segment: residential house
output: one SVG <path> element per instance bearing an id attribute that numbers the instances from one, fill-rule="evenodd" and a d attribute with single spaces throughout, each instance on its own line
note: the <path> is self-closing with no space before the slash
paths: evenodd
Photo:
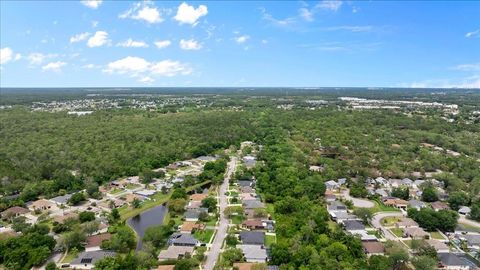
<path id="1" fill-rule="evenodd" d="M 261 220 L 257 219 L 248 219 L 243 222 L 242 223 L 242 228 L 244 228 L 250 230 L 260 230 L 265 229 L 264 223 Z"/>
<path id="2" fill-rule="evenodd" d="M 160 265 L 155 269 L 158 270 L 173 270 L 175 269 L 175 265 Z"/>
<path id="3" fill-rule="evenodd" d="M 408 204 L 408 208 L 413 208 L 419 210 L 428 206 L 427 205 L 425 202 L 413 199 L 411 200 L 409 200 Z"/>
<path id="4" fill-rule="evenodd" d="M 86 241 L 85 250 L 86 251 L 93 251 L 102 249 L 100 247 L 103 242 L 106 241 L 110 240 L 112 236 L 110 233 L 105 233 L 103 234 L 94 235 L 87 237 Z"/>
<path id="5" fill-rule="evenodd" d="M 265 208 L 265 205 L 260 200 L 257 199 L 253 200 L 247 200 L 242 202 L 244 209 L 250 209 Z"/>
<path id="6" fill-rule="evenodd" d="M 340 187 L 340 185 L 336 182 L 332 180 L 325 182 L 326 189 L 329 190 L 333 191 L 334 190 L 338 190 Z"/>
<path id="7" fill-rule="evenodd" d="M 26 214 L 30 212 L 28 209 L 22 207 L 16 206 L 12 207 L 11 207 L 2 212 L 1 215 L 2 219 L 8 219 L 18 217 L 22 215 Z"/>
<path id="8" fill-rule="evenodd" d="M 253 181 L 241 180 L 239 182 L 238 180 L 238 185 L 241 187 L 253 187 Z"/>
<path id="9" fill-rule="evenodd" d="M 379 177 L 375 178 L 375 180 L 376 184 L 380 186 L 383 186 L 387 185 L 387 180 L 385 178 L 381 177 Z"/>
<path id="10" fill-rule="evenodd" d="M 413 183 L 413 181 L 412 180 L 408 178 L 403 178 L 401 182 L 402 186 L 411 187 L 412 187 Z"/>
<path id="11" fill-rule="evenodd" d="M 237 247 L 241 249 L 246 261 L 249 262 L 261 263 L 265 263 L 267 260 L 267 251 L 260 245 L 248 245 L 242 244 L 244 245 L 237 245 Z"/>
<path id="12" fill-rule="evenodd" d="M 374 255 L 382 255 L 382 257 L 385 253 L 385 248 L 383 244 L 383 243 L 376 241 L 363 241 L 362 243 L 362 247 L 364 252 L 368 257 Z"/>
<path id="13" fill-rule="evenodd" d="M 438 201 L 431 203 L 431 207 L 436 211 L 442 210 L 446 210 L 450 209 L 448 205 L 442 202 Z"/>
<path id="14" fill-rule="evenodd" d="M 413 181 L 412 187 L 415 189 L 417 189 L 417 190 L 421 188 L 421 186 L 427 181 L 423 180 L 417 180 Z"/>
<path id="15" fill-rule="evenodd" d="M 116 252 L 112 251 L 96 250 L 98 251 L 87 251 L 83 252 L 77 256 L 77 258 L 73 260 L 70 264 L 70 268 L 75 269 L 93 269 L 96 262 L 103 259 L 107 257 L 111 257 L 115 256 Z"/>
<path id="16" fill-rule="evenodd" d="M 330 212 L 331 211 L 336 211 L 347 212 L 347 206 L 344 204 L 338 201 L 335 201 L 328 204 L 327 210 Z"/>
<path id="17" fill-rule="evenodd" d="M 444 243 L 438 240 L 434 239 L 428 239 L 430 240 L 426 240 L 427 244 L 434 248 L 435 249 L 437 253 L 447 253 L 450 251 L 448 246 Z"/>
<path id="18" fill-rule="evenodd" d="M 182 259 L 183 258 L 188 255 L 192 255 L 194 251 L 194 246 L 169 246 L 166 250 L 162 250 L 158 256 L 159 261 L 172 260 Z"/>
<path id="19" fill-rule="evenodd" d="M 409 227 L 403 229 L 403 236 L 405 237 L 409 237 L 413 239 L 427 239 L 429 238 L 429 234 L 419 227 Z"/>
<path id="20" fill-rule="evenodd" d="M 193 247 L 197 245 L 199 242 L 189 233 L 173 233 L 168 241 L 169 246 L 170 245 L 177 246 L 189 246 Z"/>
<path id="21" fill-rule="evenodd" d="M 65 194 L 67 195 L 59 196 L 55 197 L 50 199 L 50 201 L 58 205 L 59 206 L 63 205 L 67 205 L 68 202 L 72 196 L 72 194 Z"/>
<path id="22" fill-rule="evenodd" d="M 260 264 L 259 263 L 255 263 L 243 262 L 241 263 L 234 263 L 233 265 L 233 269 L 238 270 L 250 270 L 255 269 L 256 266 Z"/>
<path id="23" fill-rule="evenodd" d="M 201 204 L 202 205 L 201 201 L 190 201 L 186 207 L 187 210 L 199 210 L 197 209 L 201 208 Z"/>
<path id="24" fill-rule="evenodd" d="M 255 200 L 257 200 L 257 197 L 252 193 L 240 193 L 239 196 L 242 201 Z"/>
<path id="25" fill-rule="evenodd" d="M 190 201 L 197 201 L 201 202 L 204 199 L 208 197 L 208 194 L 202 193 L 196 193 L 198 194 L 194 194 L 190 195 Z"/>
<path id="26" fill-rule="evenodd" d="M 346 178 L 339 178 L 337 181 L 338 185 L 340 185 L 341 186 L 346 184 L 347 180 Z"/>
<path id="27" fill-rule="evenodd" d="M 250 186 L 240 186 L 240 188 L 239 188 L 241 193 L 253 193 L 256 191 Z"/>
<path id="28" fill-rule="evenodd" d="M 466 233 L 468 234 L 462 235 L 456 235 L 457 238 L 466 242 L 467 246 L 469 250 L 478 251 L 480 251 L 480 234 Z"/>
<path id="29" fill-rule="evenodd" d="M 465 216 L 470 214 L 471 210 L 471 208 L 466 206 L 462 206 L 458 211 L 458 212 L 460 215 L 464 215 Z"/>
<path id="30" fill-rule="evenodd" d="M 197 210 L 187 210 L 184 214 L 186 222 L 187 221 L 191 221 L 195 222 L 199 220 L 200 214 L 203 212 L 208 212 L 203 210 L 199 210 L 204 208 L 200 208 Z"/>
<path id="31" fill-rule="evenodd" d="M 335 201 L 336 201 L 336 196 L 332 194 L 331 195 L 329 194 L 330 195 L 325 195 L 325 199 L 327 203 L 329 203 Z"/>
<path id="32" fill-rule="evenodd" d="M 63 215 L 58 215 L 53 217 L 54 222 L 57 222 L 63 224 L 66 220 L 70 219 L 74 219 L 78 218 L 78 214 L 74 212 L 70 212 L 66 213 L 61 214 Z"/>
<path id="33" fill-rule="evenodd" d="M 439 269 L 454 270 L 467 270 L 471 269 L 469 264 L 464 260 L 462 259 L 457 255 L 453 253 L 439 253 L 438 256 L 440 262 L 439 263 Z"/>
<path id="34" fill-rule="evenodd" d="M 338 223 L 343 223 L 343 221 L 348 220 L 358 220 L 358 217 L 355 215 L 349 214 L 348 212 L 344 211 L 331 211 L 329 213 L 332 220 Z"/>
<path id="35" fill-rule="evenodd" d="M 418 223 L 413 220 L 414 219 L 403 217 L 401 217 L 399 221 L 395 223 L 395 227 L 398 228 L 406 228 L 415 227 L 419 227 Z"/>
<path id="36" fill-rule="evenodd" d="M 351 233 L 361 233 L 358 231 L 363 231 L 365 230 L 365 226 L 364 225 L 361 221 L 357 220 L 345 220 L 344 222 L 343 220 L 343 225 L 346 231 L 350 232 Z"/>
<path id="37" fill-rule="evenodd" d="M 182 233 L 191 233 L 196 230 L 200 230 L 200 231 L 205 229 L 205 224 L 201 223 L 197 223 L 189 221 L 185 221 L 180 227 L 179 231 Z"/>
<path id="38" fill-rule="evenodd" d="M 387 192 L 383 189 L 376 189 L 375 191 L 375 195 L 376 194 L 380 195 L 381 198 L 385 198 L 389 196 Z"/>
<path id="39" fill-rule="evenodd" d="M 239 237 L 243 244 L 246 245 L 264 245 L 265 241 L 265 234 L 264 232 L 254 231 L 242 231 L 239 233 Z"/>
<path id="40" fill-rule="evenodd" d="M 406 209 L 409 203 L 409 202 L 402 199 L 394 198 L 385 199 L 383 203 L 387 206 L 392 206 L 399 209 Z"/>
<path id="41" fill-rule="evenodd" d="M 33 211 L 37 210 L 38 211 L 49 211 L 58 210 L 58 208 L 55 203 L 49 201 L 45 199 L 41 199 L 32 203 L 29 207 L 30 210 Z"/>

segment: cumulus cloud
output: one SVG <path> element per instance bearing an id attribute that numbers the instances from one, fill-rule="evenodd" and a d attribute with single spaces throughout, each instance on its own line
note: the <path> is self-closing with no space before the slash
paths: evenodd
<path id="1" fill-rule="evenodd" d="M 88 39 L 87 46 L 90 47 L 99 47 L 110 43 L 110 41 L 108 38 L 108 33 L 104 31 L 97 31 L 93 36 Z"/>
<path id="2" fill-rule="evenodd" d="M 110 74 L 126 74 L 131 77 L 136 78 L 141 82 L 146 83 L 150 83 L 154 81 L 153 77 L 157 76 L 170 77 L 181 75 L 188 75 L 193 71 L 188 65 L 178 61 L 168 60 L 164 60 L 156 62 L 151 62 L 139 57 L 129 56 L 122 59 L 109 63 L 103 71 Z"/>
<path id="3" fill-rule="evenodd" d="M 96 9 L 102 4 L 102 0 L 83 0 L 79 2 L 83 3 L 82 4 L 92 9 Z"/>
<path id="4" fill-rule="evenodd" d="M 71 37 L 70 38 L 70 43 L 73 43 L 82 41 L 86 39 L 90 36 L 90 33 L 88 32 L 83 32 L 85 33 L 80 33 L 75 35 Z"/>
<path id="5" fill-rule="evenodd" d="M 0 64 L 5 64 L 13 59 L 13 52 L 11 48 L 7 47 L 0 49 Z"/>
<path id="6" fill-rule="evenodd" d="M 142 41 L 136 41 L 129 38 L 129 39 L 123 42 L 118 43 L 117 46 L 124 47 L 129 47 L 142 48 L 146 48 L 150 46 L 146 43 Z"/>
<path id="7" fill-rule="evenodd" d="M 83 65 L 82 68 L 89 69 L 93 69 L 100 68 L 100 66 L 93 64 L 85 64 L 87 65 Z"/>
<path id="8" fill-rule="evenodd" d="M 202 48 L 202 45 L 197 41 L 193 39 L 185 40 L 186 39 L 181 39 L 179 44 L 181 49 L 186 50 L 198 50 Z"/>
<path id="9" fill-rule="evenodd" d="M 198 22 L 199 18 L 208 14 L 208 10 L 206 5 L 201 5 L 196 8 L 193 6 L 188 5 L 188 4 L 184 2 L 178 6 L 177 13 L 175 17 L 173 18 L 176 20 L 181 24 L 190 24 L 194 26 L 199 23 Z"/>
<path id="10" fill-rule="evenodd" d="M 60 61 L 56 61 L 58 62 L 51 62 L 43 66 L 42 65 L 42 70 L 45 71 L 53 71 L 57 72 L 61 71 L 61 68 L 67 64 L 67 63 Z"/>
<path id="11" fill-rule="evenodd" d="M 473 37 L 480 36 L 480 29 L 477 29 L 477 30 L 470 32 L 466 33 L 465 36 L 467 38 L 471 38 Z"/>
<path id="12" fill-rule="evenodd" d="M 339 10 L 342 5 L 342 1 L 332 0 L 326 0 L 319 2 L 316 6 L 316 8 L 326 10 L 335 11 Z"/>
<path id="13" fill-rule="evenodd" d="M 136 20 L 143 21 L 150 24 L 160 23 L 164 21 L 158 8 L 154 6 L 153 2 L 145 1 L 146 2 L 135 3 L 130 9 L 119 15 L 119 18 L 125 19 L 128 18 Z"/>
<path id="14" fill-rule="evenodd" d="M 314 20 L 314 13 L 308 9 L 306 8 L 300 8 L 299 11 L 300 17 L 301 17 L 306 21 L 310 21 L 310 22 Z"/>
<path id="15" fill-rule="evenodd" d="M 235 41 L 240 44 L 245 43 L 249 38 L 250 40 L 250 36 L 248 35 L 243 35 L 235 37 Z"/>
<path id="16" fill-rule="evenodd" d="M 171 45 L 171 41 L 169 40 L 159 40 L 155 42 L 154 43 L 155 45 L 158 49 L 162 49 L 167 47 Z"/>

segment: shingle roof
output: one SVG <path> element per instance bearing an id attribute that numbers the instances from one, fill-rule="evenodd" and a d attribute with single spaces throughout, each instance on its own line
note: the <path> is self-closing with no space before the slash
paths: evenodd
<path id="1" fill-rule="evenodd" d="M 261 201 L 257 200 L 246 200 L 242 202 L 245 209 L 249 209 L 264 208 L 265 206 Z"/>
<path id="2" fill-rule="evenodd" d="M 463 260 L 459 258 L 456 254 L 452 253 L 439 253 L 438 256 L 442 264 L 446 266 L 462 266 L 467 265 Z"/>
<path id="3" fill-rule="evenodd" d="M 362 242 L 362 247 L 363 245 L 364 251 L 368 254 L 378 254 L 383 253 L 385 252 L 385 248 L 383 244 L 380 242 L 372 241 L 374 242 L 367 241 L 369 242 Z"/>
<path id="4" fill-rule="evenodd" d="M 75 265 L 78 264 L 95 264 L 95 262 L 102 259 L 106 257 L 110 257 L 115 256 L 116 253 L 113 251 L 109 251 L 100 250 L 96 251 L 93 251 L 83 252 L 75 259 L 70 263 Z"/>
<path id="5" fill-rule="evenodd" d="M 365 228 L 364 224 L 358 220 L 347 220 L 343 222 L 344 225 L 346 230 L 348 231 L 351 230 L 364 230 Z"/>
<path id="6" fill-rule="evenodd" d="M 244 245 L 263 245 L 265 241 L 265 234 L 264 232 L 250 231 L 243 231 L 241 232 L 240 233 L 240 239 Z"/>
<path id="7" fill-rule="evenodd" d="M 194 246 L 199 242 L 189 233 L 174 233 L 170 238 L 169 243 L 173 245 L 180 246 L 184 246 L 188 245 L 190 246 Z"/>
<path id="8" fill-rule="evenodd" d="M 267 258 L 267 254 L 266 250 L 259 245 L 238 245 L 238 246 L 242 251 L 247 261 L 252 260 L 252 261 L 265 260 L 265 262 Z"/>
<path id="9" fill-rule="evenodd" d="M 165 259 L 163 260 L 170 259 L 178 259 L 180 255 L 184 256 L 187 253 L 192 254 L 195 247 L 191 246 L 169 246 L 167 250 L 162 250 L 158 256 L 158 259 Z"/>
<path id="10" fill-rule="evenodd" d="M 105 234 L 101 234 L 90 236 L 87 239 L 87 244 L 84 246 L 87 248 L 92 247 L 96 247 L 101 245 L 103 241 L 105 241 L 111 239 L 112 235 L 109 233 L 103 233 Z"/>
<path id="11" fill-rule="evenodd" d="M 50 201 L 52 201 L 59 204 L 66 204 L 68 201 L 72 196 L 72 194 L 65 194 L 67 195 L 59 196 L 55 197 L 50 199 Z"/>

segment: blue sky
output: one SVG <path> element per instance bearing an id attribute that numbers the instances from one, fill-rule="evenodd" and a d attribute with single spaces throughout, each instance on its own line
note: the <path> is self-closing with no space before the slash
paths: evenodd
<path id="1" fill-rule="evenodd" d="M 384 1 L 293 1 L 275 2 L 235 1 L 143 2 L 111 1 L 0 1 L 1 87 L 68 87 L 199 86 L 281 86 L 304 87 L 339 86 L 396 87 L 455 87 L 480 88 L 480 2 L 441 1 Z"/>

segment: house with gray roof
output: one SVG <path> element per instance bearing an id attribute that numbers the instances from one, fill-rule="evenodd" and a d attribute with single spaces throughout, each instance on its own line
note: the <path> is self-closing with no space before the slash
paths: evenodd
<path id="1" fill-rule="evenodd" d="M 409 200 L 408 204 L 408 208 L 414 208 L 418 210 L 422 209 L 423 208 L 427 207 L 427 204 L 425 202 L 413 199 L 411 200 Z"/>
<path id="2" fill-rule="evenodd" d="M 65 194 L 67 195 L 59 196 L 55 197 L 50 199 L 50 201 L 55 203 L 60 206 L 61 205 L 66 205 L 71 197 L 72 197 L 72 194 Z"/>
<path id="3" fill-rule="evenodd" d="M 470 214 L 471 210 L 471 208 L 467 206 L 462 206 L 458 211 L 458 213 L 462 215 L 466 215 Z"/>
<path id="4" fill-rule="evenodd" d="M 247 262 L 258 263 L 265 263 L 267 260 L 267 252 L 265 248 L 263 246 L 259 245 L 238 245 L 237 247 L 242 250 L 242 252 Z"/>
<path id="5" fill-rule="evenodd" d="M 243 244 L 246 245 L 264 245 L 265 241 L 265 234 L 264 232 L 254 231 L 243 231 L 239 233 L 239 237 Z"/>
<path id="6" fill-rule="evenodd" d="M 387 197 L 389 196 L 387 192 L 383 189 L 376 189 L 375 192 L 375 194 L 377 194 L 381 196 L 383 198 Z"/>
<path id="7" fill-rule="evenodd" d="M 365 227 L 364 225 L 361 221 L 357 220 L 345 220 L 344 222 L 343 220 L 343 225 L 346 231 L 351 232 L 365 231 Z"/>
<path id="8" fill-rule="evenodd" d="M 198 221 L 201 213 L 203 212 L 207 212 L 209 211 L 204 209 L 206 208 L 200 208 L 196 209 L 188 210 L 184 213 L 185 220 L 188 221 Z"/>
<path id="9" fill-rule="evenodd" d="M 243 200 L 243 205 L 244 209 L 252 209 L 263 208 L 266 206 L 259 200 L 245 200 L 244 202 Z"/>
<path id="10" fill-rule="evenodd" d="M 345 178 L 339 178 L 337 181 L 338 185 L 339 185 L 342 186 L 340 185 L 345 185 L 347 181 L 347 179 Z"/>
<path id="11" fill-rule="evenodd" d="M 170 245 L 177 246 L 196 246 L 199 242 L 189 233 L 173 233 L 168 241 L 169 246 Z"/>
<path id="12" fill-rule="evenodd" d="M 327 208 L 328 211 L 341 211 L 346 212 L 347 210 L 347 206 L 341 202 L 337 201 L 330 202 Z"/>
<path id="13" fill-rule="evenodd" d="M 453 253 L 440 253 L 438 254 L 439 262 L 440 260 L 439 265 L 441 269 L 462 270 L 467 270 L 471 269 L 469 264 L 463 259 L 461 258 L 457 255 Z"/>
<path id="14" fill-rule="evenodd" d="M 70 264 L 70 268 L 75 269 L 93 269 L 96 262 L 103 259 L 107 257 L 112 257 L 116 255 L 115 251 L 97 250 L 95 251 L 89 251 L 80 253 Z"/>

